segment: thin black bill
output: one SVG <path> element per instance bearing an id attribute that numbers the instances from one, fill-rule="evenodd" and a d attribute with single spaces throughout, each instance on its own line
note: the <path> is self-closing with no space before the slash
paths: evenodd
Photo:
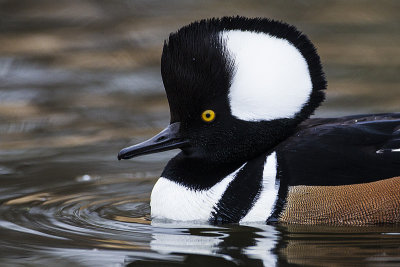
<path id="1" fill-rule="evenodd" d="M 179 121 L 171 124 L 166 128 L 158 134 L 150 139 L 141 143 L 122 149 L 118 154 L 118 160 L 125 159 L 129 159 L 137 156 L 154 153 L 170 150 L 177 148 L 181 148 L 189 145 L 189 141 L 181 137 L 179 133 L 180 125 Z"/>

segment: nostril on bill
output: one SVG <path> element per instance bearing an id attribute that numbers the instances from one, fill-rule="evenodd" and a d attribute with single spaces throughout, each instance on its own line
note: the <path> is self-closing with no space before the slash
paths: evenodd
<path id="1" fill-rule="evenodd" d="M 155 140 L 157 141 L 155 142 L 159 142 L 162 141 L 166 139 L 166 136 L 161 136 Z"/>

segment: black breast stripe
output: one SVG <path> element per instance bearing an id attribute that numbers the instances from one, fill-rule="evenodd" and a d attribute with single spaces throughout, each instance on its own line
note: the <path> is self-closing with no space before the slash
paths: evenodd
<path id="1" fill-rule="evenodd" d="M 278 196 L 274 205 L 272 213 L 267 219 L 267 224 L 272 225 L 277 224 L 279 220 L 279 217 L 284 208 L 286 204 L 287 195 L 288 189 L 288 179 L 284 177 L 284 174 L 283 169 L 285 169 L 284 163 L 285 163 L 282 159 L 282 154 L 278 152 L 276 152 L 277 164 L 277 172 L 276 183 L 278 184 L 279 188 L 278 192 Z"/>
<path id="2" fill-rule="evenodd" d="M 215 211 L 213 211 L 209 220 L 212 224 L 233 223 L 237 223 L 247 214 L 257 200 L 262 189 L 263 171 L 266 158 L 268 154 L 264 154 L 260 156 L 246 163 L 246 164 L 237 174 L 233 181 L 229 185 L 216 206 Z"/>

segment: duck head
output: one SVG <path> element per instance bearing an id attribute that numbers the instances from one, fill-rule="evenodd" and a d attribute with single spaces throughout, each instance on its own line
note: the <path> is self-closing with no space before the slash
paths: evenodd
<path id="1" fill-rule="evenodd" d="M 193 159 L 198 159 L 204 162 L 224 163 L 245 161 L 263 152 L 270 150 L 293 133 L 300 122 L 308 118 L 323 100 L 326 84 L 319 57 L 314 46 L 305 35 L 292 26 L 281 22 L 260 18 L 250 19 L 242 17 L 226 17 L 219 19 L 210 19 L 192 23 L 171 34 L 164 44 L 161 62 L 161 72 L 170 108 L 171 121 L 169 126 L 156 136 L 142 143 L 121 150 L 118 159 L 127 159 L 141 155 L 178 148 L 182 150 L 182 156 Z"/>

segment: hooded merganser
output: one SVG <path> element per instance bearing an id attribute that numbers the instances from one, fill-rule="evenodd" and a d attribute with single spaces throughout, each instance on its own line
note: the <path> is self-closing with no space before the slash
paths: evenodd
<path id="1" fill-rule="evenodd" d="M 117 158 L 127 159 L 141 155 L 179 148 L 183 150 L 169 161 L 151 194 L 151 214 L 153 218 L 187 221 L 208 221 L 212 223 L 241 223 L 257 221 L 312 224 L 351 224 L 355 225 L 400 222 L 400 113 L 350 116 L 340 118 L 308 119 L 324 99 L 326 84 L 319 57 L 314 46 L 306 36 L 288 24 L 268 19 L 236 17 L 225 17 L 220 19 L 208 19 L 192 23 L 171 34 L 164 44 L 161 62 L 161 72 L 170 108 L 171 121 L 169 126 L 160 133 L 147 141 L 121 150 Z"/>

